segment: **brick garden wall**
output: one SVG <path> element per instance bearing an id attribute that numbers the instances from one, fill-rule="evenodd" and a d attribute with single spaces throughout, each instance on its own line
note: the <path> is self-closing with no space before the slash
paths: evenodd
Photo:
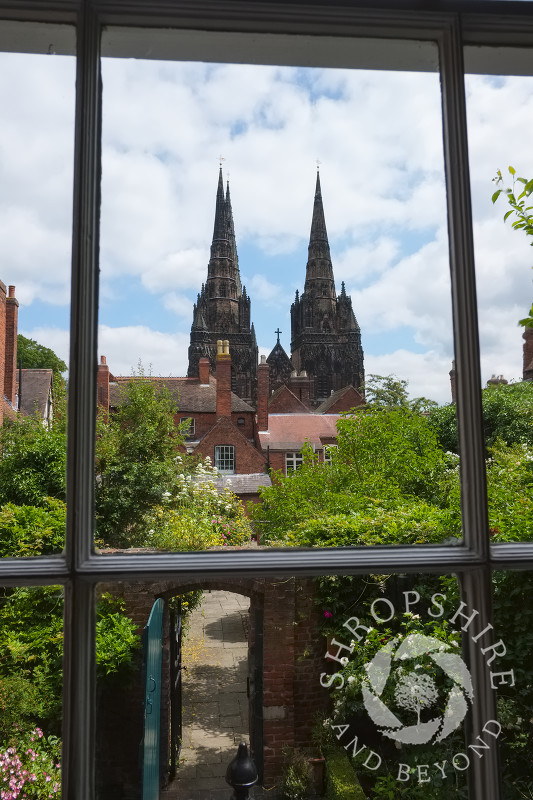
<path id="1" fill-rule="evenodd" d="M 328 693 L 320 687 L 319 678 L 324 668 L 325 645 L 318 632 L 320 614 L 313 601 L 312 579 L 277 578 L 223 580 L 209 579 L 194 582 L 181 580 L 99 586 L 101 592 L 109 591 L 124 596 L 127 613 L 142 630 L 146 623 L 153 603 L 158 596 L 167 599 L 194 589 L 221 589 L 250 597 L 249 663 L 252 668 L 257 634 L 255 627 L 255 608 L 263 608 L 263 734 L 264 786 L 272 787 L 283 769 L 283 747 L 309 745 L 317 711 L 325 708 Z M 97 775 L 99 800 L 139 800 L 142 780 L 139 753 L 144 713 L 144 693 L 141 681 L 139 660 L 135 674 L 128 685 L 100 687 L 98 692 Z M 164 622 L 162 701 L 162 765 L 168 762 L 169 668 L 168 613 Z M 253 727 L 251 723 L 251 747 L 254 752 Z"/>

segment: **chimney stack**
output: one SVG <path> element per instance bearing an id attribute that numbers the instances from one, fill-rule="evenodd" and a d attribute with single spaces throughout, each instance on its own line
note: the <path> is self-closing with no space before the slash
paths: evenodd
<path id="1" fill-rule="evenodd" d="M 98 366 L 97 377 L 97 406 L 101 409 L 105 419 L 107 420 L 109 409 L 109 369 L 105 356 L 101 356 Z"/>
<path id="2" fill-rule="evenodd" d="M 451 389 L 451 399 L 452 403 L 456 403 L 456 374 L 455 359 L 452 362 L 452 368 L 449 373 Z"/>
<path id="3" fill-rule="evenodd" d="M 4 387 L 5 365 L 5 357 L 6 321 L 6 285 L 0 280 L 0 387 Z M 0 424 L 3 424 L 3 410 L 4 404 L 0 396 Z"/>
<path id="4" fill-rule="evenodd" d="M 268 417 L 268 407 L 270 383 L 270 366 L 266 362 L 266 357 L 261 354 L 261 360 L 257 370 L 257 427 L 259 432 L 264 432 L 268 431 L 269 422 Z"/>
<path id="5" fill-rule="evenodd" d="M 8 296 L 5 301 L 5 352 L 4 375 L 4 394 L 14 409 L 15 406 L 16 392 L 17 350 L 18 309 L 19 304 L 15 296 L 15 286 L 9 286 L 8 291 Z"/>
<path id="6" fill-rule="evenodd" d="M 199 359 L 199 381 L 201 385 L 209 385 L 210 362 L 208 358 L 204 357 Z"/>
<path id="7" fill-rule="evenodd" d="M 533 381 L 533 328 L 525 328 L 523 335 L 524 342 L 523 349 L 523 381 Z"/>
<path id="8" fill-rule="evenodd" d="M 308 408 L 310 407 L 310 380 L 305 370 L 301 370 L 299 374 L 295 371 L 292 372 L 288 383 L 288 387 L 299 400 Z"/>
<path id="9" fill-rule="evenodd" d="M 216 415 L 217 419 L 224 417 L 231 418 L 231 357 L 229 351 L 229 340 L 217 340 L 217 347 L 216 376 L 217 383 L 216 390 Z"/>

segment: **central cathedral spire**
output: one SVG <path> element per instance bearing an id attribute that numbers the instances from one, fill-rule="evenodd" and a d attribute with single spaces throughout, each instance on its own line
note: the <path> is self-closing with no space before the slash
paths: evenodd
<path id="1" fill-rule="evenodd" d="M 209 357 L 211 372 L 215 372 L 217 339 L 229 340 L 232 360 L 232 388 L 242 399 L 251 400 L 255 397 L 255 380 L 257 364 L 257 346 L 254 333 L 250 325 L 250 299 L 241 284 L 231 201 L 228 181 L 225 193 L 222 170 L 220 166 L 215 205 L 215 216 L 206 283 L 202 287 L 194 308 L 190 342 L 188 377 L 198 376 L 198 366 L 200 357 Z"/>

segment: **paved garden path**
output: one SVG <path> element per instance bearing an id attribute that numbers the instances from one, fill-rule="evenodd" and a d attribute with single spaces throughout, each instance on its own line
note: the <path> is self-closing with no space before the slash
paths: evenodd
<path id="1" fill-rule="evenodd" d="M 248 718 L 248 701 L 246 689 L 248 647 L 246 633 L 247 629 L 249 598 L 225 591 L 206 591 L 200 607 L 191 614 L 189 630 L 183 644 L 182 661 L 185 668 L 183 675 L 183 741 L 176 778 L 165 792 L 161 793 L 161 800 L 228 800 L 233 792 L 225 781 L 226 768 L 236 754 L 238 745 L 243 740 L 249 745 Z"/>

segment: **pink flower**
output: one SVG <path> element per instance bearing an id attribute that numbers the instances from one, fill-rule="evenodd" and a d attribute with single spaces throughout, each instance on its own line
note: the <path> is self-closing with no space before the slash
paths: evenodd
<path id="1" fill-rule="evenodd" d="M 332 618 L 333 616 L 333 615 L 330 611 L 326 610 L 323 613 L 325 618 Z"/>

